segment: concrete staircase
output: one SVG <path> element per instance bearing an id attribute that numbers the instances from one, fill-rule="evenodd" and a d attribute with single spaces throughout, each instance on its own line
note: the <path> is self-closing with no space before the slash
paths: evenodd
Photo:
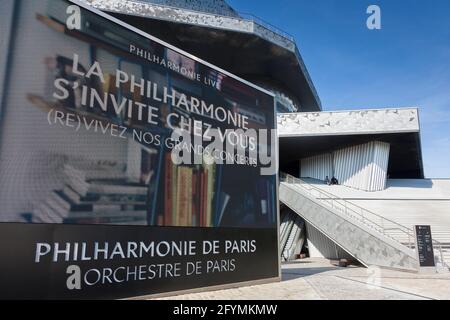
<path id="1" fill-rule="evenodd" d="M 414 247 L 414 236 L 412 230 L 395 222 L 327 192 L 297 178 L 282 174 L 280 186 L 280 200 L 348 253 L 366 266 L 372 265 L 405 270 L 418 270 L 418 262 Z M 435 240 L 434 249 L 438 268 L 448 271 L 448 266 L 445 262 L 448 253 L 441 249 L 441 244 Z"/>
<path id="2" fill-rule="evenodd" d="M 305 239 L 305 224 L 303 219 L 298 215 L 288 209 L 289 210 L 281 210 L 280 236 L 281 260 L 286 261 L 294 260 L 301 250 L 303 246 Z"/>
<path id="3" fill-rule="evenodd" d="M 375 266 L 413 271 L 417 271 L 419 267 L 415 251 L 399 242 L 384 232 L 384 228 L 364 215 L 347 206 L 346 201 L 340 201 L 300 180 L 288 175 L 282 175 L 281 180 L 279 194 L 281 202 L 287 206 L 320 231 L 339 246 L 364 265 L 369 266 Z"/>

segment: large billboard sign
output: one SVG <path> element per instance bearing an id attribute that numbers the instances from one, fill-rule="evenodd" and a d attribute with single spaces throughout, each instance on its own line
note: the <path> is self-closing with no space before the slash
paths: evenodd
<path id="1" fill-rule="evenodd" d="M 78 1 L 58 0 L 14 1 L 8 48 L 7 72 L 3 75 L 0 126 L 0 298 L 123 298 L 259 281 L 273 281 L 279 279 L 276 153 L 274 97 L 270 93 Z"/>

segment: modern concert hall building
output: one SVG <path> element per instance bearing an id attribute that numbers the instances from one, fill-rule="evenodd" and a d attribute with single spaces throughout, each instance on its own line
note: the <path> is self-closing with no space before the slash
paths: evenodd
<path id="1" fill-rule="evenodd" d="M 414 225 L 431 225 L 436 266 L 447 270 L 450 262 L 450 180 L 425 178 L 422 156 L 419 111 L 417 107 L 334 111 L 331 106 L 323 106 L 293 36 L 252 15 L 239 13 L 223 0 L 84 0 L 89 4 L 116 17 L 121 20 L 263 88 L 275 94 L 279 143 L 280 250 L 282 262 L 305 256 L 352 260 L 366 266 L 374 266 L 416 271 L 420 266 L 416 251 Z M 4 55 L 0 53 L 0 72 L 5 66 Z M 330 186 L 332 178 L 338 183 Z"/>

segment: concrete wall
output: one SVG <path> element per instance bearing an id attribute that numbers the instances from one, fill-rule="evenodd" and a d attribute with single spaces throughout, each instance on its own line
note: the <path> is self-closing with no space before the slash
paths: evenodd
<path id="1" fill-rule="evenodd" d="M 339 135 L 389 133 L 412 132 L 419 132 L 419 125 L 418 110 L 415 108 L 403 108 L 399 109 L 358 110 L 350 111 L 324 112 L 293 113 L 279 114 L 277 118 L 279 135 L 281 137 L 286 137 L 324 135 Z"/>

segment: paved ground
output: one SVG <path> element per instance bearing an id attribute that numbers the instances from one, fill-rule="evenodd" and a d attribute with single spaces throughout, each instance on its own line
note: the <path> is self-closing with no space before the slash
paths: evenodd
<path id="1" fill-rule="evenodd" d="M 304 300 L 309 299 L 331 300 L 350 299 L 378 300 L 389 299 L 399 300 L 408 299 L 450 299 L 450 273 L 410 273 L 388 270 L 369 269 L 357 267 L 338 268 L 332 265 L 326 260 L 316 259 L 307 259 L 282 265 L 282 282 L 223 290 L 183 295 L 163 299 L 220 299 L 229 300 L 238 299 L 247 300 L 254 299 L 258 300 L 271 299 L 281 300 L 290 299 Z"/>

